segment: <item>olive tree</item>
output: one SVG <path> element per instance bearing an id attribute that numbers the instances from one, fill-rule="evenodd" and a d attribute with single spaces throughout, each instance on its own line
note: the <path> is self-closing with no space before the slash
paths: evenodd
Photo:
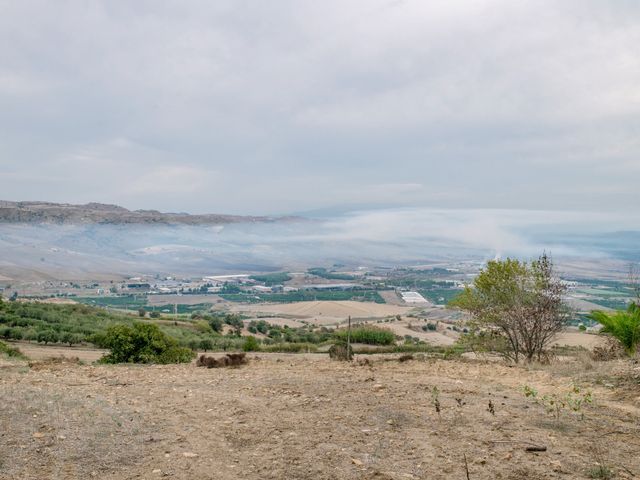
<path id="1" fill-rule="evenodd" d="M 555 274 L 551 258 L 544 254 L 536 260 L 529 263 L 511 259 L 490 261 L 475 279 L 472 286 L 467 286 L 463 292 L 449 304 L 469 312 L 471 316 L 469 339 L 473 342 L 486 342 L 495 348 L 499 348 L 501 354 L 516 363 L 523 359 L 529 362 L 542 359 L 549 345 L 566 324 L 571 313 L 562 300 L 567 288 Z"/>

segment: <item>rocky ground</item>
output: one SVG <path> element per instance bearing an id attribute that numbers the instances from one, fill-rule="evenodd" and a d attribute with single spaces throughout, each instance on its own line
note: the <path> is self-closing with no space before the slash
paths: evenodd
<path id="1" fill-rule="evenodd" d="M 90 366 L 65 361 L 32 363 L 2 361 L 0 365 L 0 479 L 158 479 L 162 478 L 185 479 L 488 479 L 605 478 L 603 471 L 620 478 L 638 478 L 640 471 L 640 367 L 630 361 L 598 362 L 571 360 L 561 365 L 528 369 L 478 361 L 415 359 L 404 362 L 378 357 L 347 364 L 329 361 L 325 356 L 261 355 L 252 356 L 248 365 L 232 369 L 204 369 L 192 365 L 150 366 Z M 576 381 L 594 394 L 594 402 L 575 413 L 562 409 L 559 420 L 521 392 L 526 384 L 542 393 L 565 395 Z M 530 446 L 547 447 L 545 452 L 527 452 Z"/>

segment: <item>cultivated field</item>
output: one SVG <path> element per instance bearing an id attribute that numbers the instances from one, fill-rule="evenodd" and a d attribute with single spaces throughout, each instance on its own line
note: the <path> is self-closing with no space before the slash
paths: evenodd
<path id="1" fill-rule="evenodd" d="M 371 319 L 397 315 L 405 315 L 411 311 L 412 307 L 384 304 L 379 304 L 372 302 L 344 301 L 310 301 L 308 302 L 301 302 L 278 304 L 235 305 L 231 307 L 233 311 L 244 312 L 252 314 L 257 312 L 278 315 L 291 316 L 309 320 L 313 323 L 321 325 L 329 325 L 344 321 L 349 315 L 354 319 Z"/>
<path id="2" fill-rule="evenodd" d="M 206 369 L 188 365 L 154 366 L 94 366 L 60 362 L 36 363 L 30 368 L 23 362 L 2 362 L 0 373 L 0 433 L 0 479 L 24 479 L 232 479 L 574 479 L 595 478 L 600 465 L 617 478 L 628 479 L 640 476 L 640 366 L 629 361 L 593 362 L 585 358 L 535 369 L 477 362 L 418 359 L 402 363 L 388 358 L 368 357 L 368 362 L 338 363 L 318 355 L 260 355 L 251 357 L 249 364 L 236 369 Z M 575 382 L 593 393 L 595 402 L 582 408 L 580 415 L 563 410 L 558 421 L 521 392 L 525 383 L 543 393 L 564 395 Z M 531 446 L 546 447 L 546 451 L 526 452 Z M 435 409 L 435 398 L 440 403 L 440 414 Z"/>

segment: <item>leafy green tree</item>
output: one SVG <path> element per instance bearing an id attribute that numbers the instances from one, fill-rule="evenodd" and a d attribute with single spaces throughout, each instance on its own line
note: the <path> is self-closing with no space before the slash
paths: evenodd
<path id="1" fill-rule="evenodd" d="M 146 315 L 146 310 L 144 308 L 140 308 L 139 310 L 138 308 L 138 313 L 139 317 L 145 317 Z"/>
<path id="2" fill-rule="evenodd" d="M 600 311 L 593 311 L 589 317 L 603 325 L 601 332 L 610 335 L 618 340 L 629 356 L 633 356 L 637 352 L 640 341 L 640 307 L 635 303 L 631 303 L 626 311 L 618 311 L 611 313 Z"/>
<path id="3" fill-rule="evenodd" d="M 474 342 L 485 338 L 494 345 L 504 344 L 504 349 L 499 352 L 516 363 L 523 359 L 529 362 L 535 359 L 541 360 L 553 339 L 565 326 L 571 313 L 561 299 L 567 288 L 554 273 L 552 260 L 544 253 L 538 260 L 529 263 L 511 259 L 490 261 L 474 281 L 473 288 L 468 287 L 448 305 L 463 309 L 471 314 L 472 318 L 469 335 L 475 337 Z"/>
<path id="4" fill-rule="evenodd" d="M 36 339 L 38 343 L 43 343 L 46 345 L 49 343 L 54 343 L 58 342 L 59 338 L 58 333 L 53 330 L 42 330 L 37 333 Z"/>
<path id="5" fill-rule="evenodd" d="M 202 350 L 207 351 L 212 350 L 214 347 L 213 343 L 211 339 L 202 339 L 199 344 L 199 348 Z"/>
<path id="6" fill-rule="evenodd" d="M 132 327 L 123 324 L 112 326 L 107 330 L 104 341 L 105 346 L 112 351 L 100 361 L 104 363 L 156 363 L 160 364 L 177 363 L 183 363 L 191 361 L 195 354 L 190 348 L 179 347 L 176 341 L 162 332 L 156 324 L 136 323 Z"/>

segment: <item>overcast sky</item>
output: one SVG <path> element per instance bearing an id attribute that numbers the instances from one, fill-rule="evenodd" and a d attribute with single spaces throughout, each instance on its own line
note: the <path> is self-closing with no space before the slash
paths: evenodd
<path id="1" fill-rule="evenodd" d="M 0 199 L 41 200 L 80 203 L 96 201 L 172 211 L 246 213 L 285 213 L 347 205 L 362 205 L 547 209 L 637 209 L 640 199 L 640 2 L 633 0 L 493 1 L 353 0 L 54 1 L 0 0 Z"/>

